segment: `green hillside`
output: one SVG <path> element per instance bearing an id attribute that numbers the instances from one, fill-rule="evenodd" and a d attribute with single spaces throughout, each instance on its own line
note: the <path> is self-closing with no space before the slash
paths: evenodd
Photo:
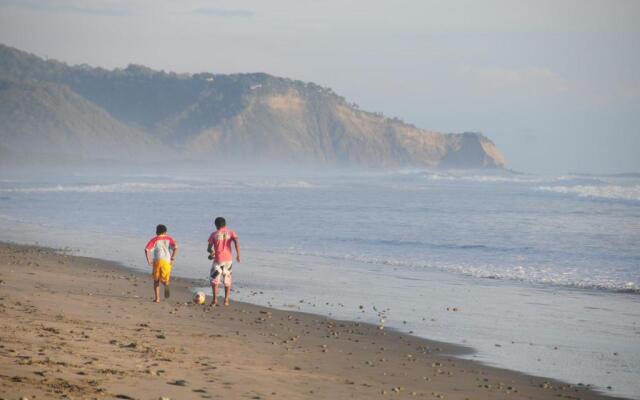
<path id="1" fill-rule="evenodd" d="M 379 167 L 396 167 L 401 166 L 466 168 L 503 167 L 504 161 L 492 142 L 480 134 L 449 135 L 423 130 L 399 120 L 360 110 L 329 89 L 315 84 L 275 77 L 263 73 L 245 74 L 179 74 L 153 70 L 143 66 L 131 65 L 123 69 L 107 70 L 84 65 L 72 66 L 56 61 L 43 59 L 0 44 L 0 76 L 4 85 L 0 99 L 0 114 L 7 123 L 2 129 L 2 136 L 10 148 L 55 152 L 74 151 L 87 158 L 95 157 L 97 147 L 109 150 L 109 156 L 139 157 L 147 146 L 166 146 L 173 149 L 172 153 L 186 159 L 209 160 L 225 158 L 256 162 L 291 162 L 299 164 L 348 165 Z"/>
<path id="2" fill-rule="evenodd" d="M 66 87 L 48 82 L 22 81 L 18 82 L 0 78 L 0 121 L 0 137 L 4 148 L 17 152 L 41 154 L 53 153 L 71 158 L 108 158 L 115 159 L 150 158 L 149 150 L 162 148 L 160 142 L 143 131 L 131 127 L 115 119 L 111 115 Z"/>

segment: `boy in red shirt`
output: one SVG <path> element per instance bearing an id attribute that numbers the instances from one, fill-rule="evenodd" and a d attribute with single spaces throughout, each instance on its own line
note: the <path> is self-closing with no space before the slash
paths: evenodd
<path id="1" fill-rule="evenodd" d="M 173 238 L 167 234 L 167 227 L 161 224 L 156 226 L 156 236 L 149 241 L 145 248 L 145 254 L 148 264 L 153 268 L 152 273 L 154 284 L 154 302 L 160 303 L 160 296 L 159 285 L 161 281 L 164 286 L 164 294 L 166 299 L 170 296 L 169 283 L 172 266 L 178 253 L 178 248 L 177 244 Z"/>
<path id="2" fill-rule="evenodd" d="M 240 249 L 238 237 L 234 231 L 230 230 L 226 227 L 226 220 L 222 217 L 217 217 L 214 222 L 217 230 L 211 234 L 208 240 L 207 252 L 209 253 L 209 259 L 213 259 L 213 264 L 210 271 L 211 283 L 213 294 L 213 300 L 210 306 L 216 307 L 218 298 L 218 289 L 221 282 L 223 282 L 225 289 L 225 296 L 224 305 L 228 307 L 230 298 L 230 292 L 232 281 L 232 269 L 233 253 L 231 245 L 234 244 L 236 252 L 236 260 L 240 263 Z"/>

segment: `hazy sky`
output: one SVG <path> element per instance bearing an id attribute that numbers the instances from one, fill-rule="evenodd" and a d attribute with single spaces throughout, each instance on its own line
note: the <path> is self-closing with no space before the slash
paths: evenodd
<path id="1" fill-rule="evenodd" d="M 37 54 L 68 62 L 113 68 L 135 63 L 178 72 L 262 72 L 314 82 L 329 87 L 364 109 L 397 116 L 420 127 L 446 132 L 481 131 L 491 138 L 504 153 L 511 168 L 532 172 L 603 172 L 640 171 L 640 1 L 538 0 L 533 1 L 321 0 L 194 0 L 112 1 L 0 0 L 0 42 Z"/>

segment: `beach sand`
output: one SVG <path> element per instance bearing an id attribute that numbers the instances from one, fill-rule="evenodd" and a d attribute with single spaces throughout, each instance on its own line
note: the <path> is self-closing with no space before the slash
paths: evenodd
<path id="1" fill-rule="evenodd" d="M 192 304 L 190 288 L 204 283 L 173 278 L 171 298 L 159 304 L 152 303 L 152 283 L 149 275 L 131 271 L 106 261 L 65 255 L 49 249 L 0 243 L 0 399 L 41 399 L 58 398 L 87 399 L 303 399 L 397 398 L 460 399 L 610 399 L 587 388 L 485 366 L 473 361 L 458 359 L 454 356 L 470 350 L 452 345 L 430 341 L 356 322 L 336 321 L 321 316 L 270 309 L 239 302 L 213 309 Z"/>

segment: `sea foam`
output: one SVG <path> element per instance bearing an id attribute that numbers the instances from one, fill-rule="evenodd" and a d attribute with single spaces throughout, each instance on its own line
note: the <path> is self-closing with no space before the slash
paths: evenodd
<path id="1" fill-rule="evenodd" d="M 311 189 L 316 188 L 319 186 L 302 180 L 297 181 L 291 181 L 275 182 L 271 181 L 255 182 L 246 182 L 243 184 L 247 187 L 266 189 Z"/>
<path id="2" fill-rule="evenodd" d="M 593 185 L 574 185 L 572 186 L 540 186 L 536 189 L 543 191 L 565 194 L 577 195 L 579 197 L 593 198 L 610 199 L 623 200 L 640 201 L 640 185 L 627 186 L 611 185 L 605 185 L 601 186 Z"/>
<path id="3" fill-rule="evenodd" d="M 565 182 L 577 184 L 602 184 L 607 183 L 598 177 L 588 177 L 570 174 L 568 175 L 556 175 L 558 176 L 547 175 L 519 174 L 506 172 L 484 173 L 482 172 L 478 173 L 466 171 L 457 171 L 455 170 L 438 172 L 434 171 L 402 170 L 404 171 L 394 172 L 393 175 L 422 177 L 435 182 L 462 182 L 485 183 L 541 184 L 542 183 L 554 183 Z"/>
<path id="4" fill-rule="evenodd" d="M 49 193 L 53 192 L 76 193 L 125 193 L 148 192 L 160 192 L 191 189 L 195 188 L 190 185 L 178 183 L 159 183 L 137 182 L 126 182 L 124 183 L 102 184 L 78 185 L 73 185 L 67 186 L 61 185 L 18 188 L 8 188 L 0 189 L 0 192 L 11 193 Z"/>
<path id="5" fill-rule="evenodd" d="M 475 278 L 506 280 L 536 284 L 545 284 L 572 288 L 589 289 L 600 289 L 615 292 L 640 293 L 640 282 L 632 282 L 608 273 L 601 273 L 593 275 L 583 274 L 574 269 L 561 269 L 549 267 L 515 265 L 511 267 L 465 263 L 425 262 L 420 262 L 350 254 L 340 255 L 323 252 L 288 249 L 284 253 L 292 255 L 317 257 L 341 261 L 383 265 L 395 268 L 420 269 L 427 268 L 434 268 L 441 271 L 463 275 Z M 271 251 L 264 250 L 267 254 Z"/>

